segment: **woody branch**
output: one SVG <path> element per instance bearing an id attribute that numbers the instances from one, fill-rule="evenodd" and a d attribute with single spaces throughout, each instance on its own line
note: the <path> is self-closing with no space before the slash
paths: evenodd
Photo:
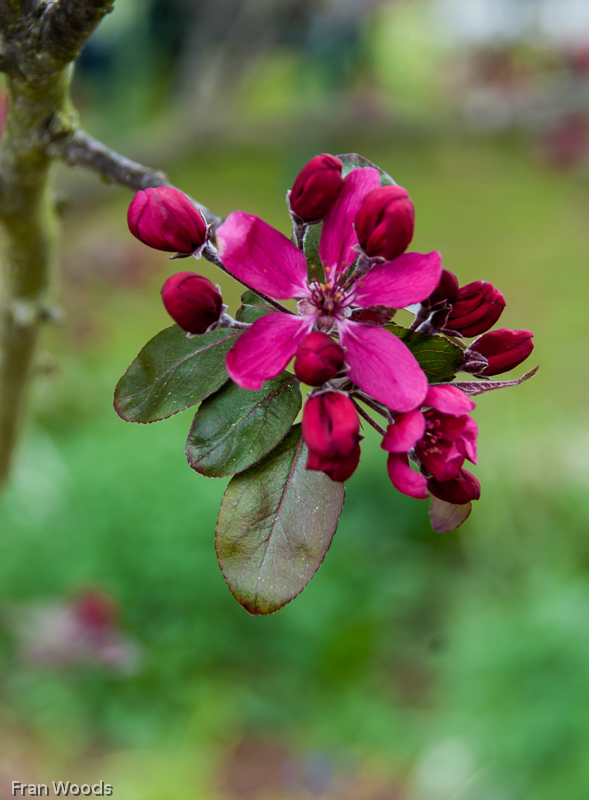
<path id="1" fill-rule="evenodd" d="M 74 62 L 87 39 L 103 17 L 113 9 L 113 0 L 0 0 L 0 70 L 5 72 L 8 95 L 8 113 L 6 125 L 0 144 L 0 226 L 3 230 L 2 261 L 0 269 L 0 487 L 7 481 L 17 441 L 37 342 L 42 324 L 53 317 L 47 300 L 57 260 L 58 223 L 53 192 L 53 166 L 56 159 L 92 169 L 105 178 L 135 190 L 169 183 L 164 174 L 136 163 L 112 151 L 80 129 L 77 115 L 69 96 Z M 212 225 L 220 223 L 218 217 L 197 203 Z"/>

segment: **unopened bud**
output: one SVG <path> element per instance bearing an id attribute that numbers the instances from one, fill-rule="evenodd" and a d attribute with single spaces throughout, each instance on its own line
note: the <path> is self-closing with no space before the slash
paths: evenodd
<path id="1" fill-rule="evenodd" d="M 333 391 L 322 394 L 308 397 L 303 411 L 302 428 L 304 441 L 311 452 L 326 459 L 340 459 L 345 458 L 354 450 L 359 440 L 359 418 L 354 404 L 346 394 Z"/>
<path id="2" fill-rule="evenodd" d="M 459 289 L 459 284 L 457 276 L 449 270 L 443 268 L 440 282 L 435 290 L 422 304 L 432 307 L 446 303 L 451 304 L 457 300 Z"/>
<path id="3" fill-rule="evenodd" d="M 448 319 L 447 328 L 467 338 L 476 336 L 488 330 L 497 322 L 506 304 L 502 293 L 490 283 L 485 281 L 475 281 L 459 289 L 457 298 L 452 305 L 452 309 Z"/>
<path id="4" fill-rule="evenodd" d="M 319 386 L 337 375 L 344 366 L 344 352 L 340 345 L 329 336 L 318 331 L 313 331 L 299 345 L 296 355 L 294 367 L 297 378 L 302 382 L 311 386 Z"/>
<path id="5" fill-rule="evenodd" d="M 428 479 L 427 484 L 428 490 L 436 497 L 448 503 L 459 505 L 463 505 L 472 501 L 480 499 L 481 488 L 478 479 L 471 473 L 462 468 L 456 477 L 446 481 L 440 481 L 433 478 Z"/>
<path id="6" fill-rule="evenodd" d="M 303 222 L 308 223 L 320 221 L 327 215 L 335 203 L 337 199 L 344 182 L 342 175 L 342 162 L 337 158 L 329 154 L 322 154 L 311 159 L 299 173 L 295 180 L 289 196 L 290 210 Z"/>
<path id="7" fill-rule="evenodd" d="M 221 295 L 211 281 L 204 277 L 191 272 L 180 272 L 167 279 L 161 290 L 162 300 L 167 311 L 174 321 L 184 330 L 193 334 L 202 334 L 214 323 L 219 320 L 223 307 Z"/>
<path id="8" fill-rule="evenodd" d="M 351 452 L 345 458 L 335 459 L 326 458 L 309 451 L 306 469 L 311 470 L 321 471 L 328 475 L 333 481 L 342 482 L 348 480 L 355 471 L 358 465 L 360 458 L 360 447 L 358 443 Z"/>
<path id="9" fill-rule="evenodd" d="M 468 366 L 469 360 L 478 355 L 485 357 L 488 365 L 476 371 L 469 369 L 474 374 L 490 376 L 506 372 L 516 367 L 529 357 L 534 347 L 532 340 L 533 334 L 526 330 L 510 330 L 505 328 L 489 332 L 476 339 L 469 347 L 465 354 L 465 362 Z"/>
<path id="10" fill-rule="evenodd" d="M 134 236 L 146 245 L 159 250 L 187 255 L 193 254 L 205 243 L 207 235 L 207 225 L 203 215 L 189 198 L 180 191 L 172 187 L 165 186 L 157 188 L 150 188 L 137 192 L 130 205 L 127 216 L 129 229 Z"/>
<path id="11" fill-rule="evenodd" d="M 413 236 L 415 214 L 413 205 L 405 188 L 395 185 L 388 185 L 373 189 L 365 195 L 355 221 L 355 226 L 358 240 L 364 252 L 370 257 L 380 257 L 391 260 L 405 252 Z"/>

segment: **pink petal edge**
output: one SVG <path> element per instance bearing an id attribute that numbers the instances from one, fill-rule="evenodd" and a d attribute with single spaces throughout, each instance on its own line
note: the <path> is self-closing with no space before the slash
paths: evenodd
<path id="1" fill-rule="evenodd" d="M 315 320 L 314 316 L 298 316 L 277 312 L 263 316 L 257 320 L 237 341 L 226 357 L 226 368 L 232 380 L 241 387 L 251 390 L 259 390 L 264 382 L 279 375 L 294 355 L 300 343 L 312 328 Z"/>
<path id="2" fill-rule="evenodd" d="M 428 254 L 406 253 L 391 261 L 373 266 L 363 279 L 357 283 L 358 289 L 355 296 L 354 304 L 364 307 L 377 304 L 382 304 L 395 308 L 402 308 L 425 299 L 434 291 L 440 282 L 442 271 L 442 262 L 441 255 L 437 250 Z"/>
<path id="3" fill-rule="evenodd" d="M 415 471 L 410 467 L 407 456 L 402 454 L 390 453 L 387 459 L 387 469 L 389 477 L 393 485 L 397 490 L 406 495 L 418 499 L 427 499 L 428 495 L 427 488 L 427 479 L 422 474 Z"/>
<path id="4" fill-rule="evenodd" d="M 339 273 L 345 267 L 349 267 L 355 260 L 358 254 L 354 247 L 358 242 L 354 226 L 354 222 L 360 208 L 364 196 L 372 189 L 380 186 L 380 175 L 378 170 L 369 167 L 355 168 L 347 175 L 337 201 L 324 221 L 319 248 L 319 255 L 322 263 L 328 270 L 336 268 Z"/>
<path id="5" fill-rule="evenodd" d="M 392 424 L 389 425 L 381 445 L 382 449 L 394 453 L 408 453 L 425 434 L 426 423 L 425 418 L 419 409 L 416 410 L 403 414 L 398 415 Z"/>
<path id="6" fill-rule="evenodd" d="M 383 328 L 371 325 L 344 320 L 337 322 L 342 346 L 346 348 L 346 361 L 349 366 L 347 374 L 361 389 L 378 401 L 395 411 L 408 412 L 420 407 L 426 395 L 428 387 L 426 376 L 410 351 L 401 340 Z"/>
<path id="7" fill-rule="evenodd" d="M 307 264 L 304 255 L 288 238 L 255 215 L 240 211 L 235 211 L 230 214 L 216 232 L 219 249 L 219 256 L 230 273 L 254 289 L 277 299 L 287 299 L 307 296 L 309 292 L 307 280 Z"/>
<path id="8" fill-rule="evenodd" d="M 425 401 L 425 405 L 431 406 L 440 412 L 454 416 L 461 416 L 469 413 L 477 406 L 464 391 L 455 387 L 447 385 L 441 386 L 434 385 L 429 387 Z"/>

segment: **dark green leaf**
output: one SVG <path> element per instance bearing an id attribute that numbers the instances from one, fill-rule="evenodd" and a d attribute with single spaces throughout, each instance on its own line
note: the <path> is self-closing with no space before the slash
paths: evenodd
<path id="1" fill-rule="evenodd" d="M 344 177 L 352 170 L 359 167 L 371 167 L 377 169 L 381 177 L 381 186 L 390 185 L 395 185 L 396 183 L 389 174 L 363 156 L 353 153 L 339 155 L 337 156 L 342 162 L 343 166 L 342 173 Z"/>
<path id="2" fill-rule="evenodd" d="M 183 330 L 174 325 L 160 332 L 146 344 L 120 380 L 115 391 L 115 409 L 121 418 L 129 422 L 148 423 L 167 418 L 201 401 L 219 388 L 228 378 L 225 366 L 225 356 L 240 333 L 235 331 L 219 330 L 188 338 Z"/>
<path id="3" fill-rule="evenodd" d="M 250 467 L 271 451 L 286 435 L 300 410 L 302 402 L 299 381 L 292 375 L 286 372 L 277 378 L 264 383 L 262 390 L 254 391 L 243 389 L 229 381 L 214 394 L 204 401 L 196 414 L 187 440 L 186 453 L 190 466 L 198 472 L 209 477 L 219 477 L 236 474 Z"/>
<path id="4" fill-rule="evenodd" d="M 323 223 L 319 222 L 306 228 L 304 239 L 304 254 L 307 260 L 309 281 L 319 281 L 320 283 L 324 281 L 324 274 L 319 255 L 319 245 Z"/>
<path id="5" fill-rule="evenodd" d="M 411 351 L 427 376 L 430 383 L 435 382 L 452 380 L 459 368 L 463 360 L 463 350 L 441 335 L 428 335 L 416 332 L 395 324 L 389 324 L 384 326 L 403 341 Z"/>
<path id="6" fill-rule="evenodd" d="M 331 543 L 343 505 L 345 492 L 343 484 L 332 482 L 324 473 L 305 470 L 307 452 L 302 440 L 300 425 L 296 425 L 282 442 L 263 461 L 231 479 L 224 496 L 219 514 L 216 535 L 216 550 L 220 566 L 231 592 L 244 608 L 252 614 L 269 614 L 279 609 L 301 592 L 320 565 Z"/>
<path id="7" fill-rule="evenodd" d="M 277 310 L 269 304 L 253 291 L 248 290 L 241 297 L 242 304 L 236 313 L 236 319 L 241 322 L 252 323 L 261 317 Z"/>

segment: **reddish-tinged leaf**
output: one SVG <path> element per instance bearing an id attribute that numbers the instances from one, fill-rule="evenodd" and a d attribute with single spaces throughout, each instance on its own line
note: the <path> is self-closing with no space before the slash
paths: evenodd
<path id="1" fill-rule="evenodd" d="M 216 537 L 216 550 L 220 566 L 231 592 L 242 606 L 253 615 L 269 614 L 281 608 L 302 591 L 322 562 L 335 533 L 345 497 L 344 484 L 334 482 L 320 472 L 306 470 L 307 451 L 302 440 L 300 425 L 296 425 L 282 442 L 262 461 L 231 479 L 224 496 L 218 518 Z"/>

